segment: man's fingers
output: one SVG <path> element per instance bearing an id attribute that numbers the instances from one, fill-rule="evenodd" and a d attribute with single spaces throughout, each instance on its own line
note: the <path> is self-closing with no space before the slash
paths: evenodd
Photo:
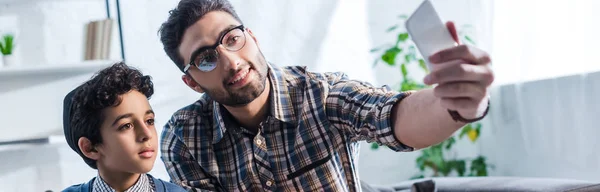
<path id="1" fill-rule="evenodd" d="M 441 98 L 468 98 L 477 100 L 486 97 L 487 93 L 486 92 L 486 87 L 480 84 L 473 82 L 458 82 L 454 83 L 440 84 L 434 88 L 434 96 Z"/>
<path id="2" fill-rule="evenodd" d="M 488 64 L 491 60 L 488 54 L 480 49 L 469 46 L 464 44 L 457 46 L 451 48 L 445 49 L 434 54 L 429 57 L 429 61 L 433 63 L 440 63 L 452 60 L 456 60 L 461 59 L 466 61 L 471 64 Z"/>
<path id="3" fill-rule="evenodd" d="M 436 84 L 441 84 L 455 82 L 470 82 L 468 81 L 477 82 L 485 86 L 490 85 L 493 81 L 494 77 L 489 65 L 479 65 L 465 64 L 463 60 L 454 60 L 443 63 L 435 64 L 431 72 L 424 78 L 424 83 L 429 85 Z"/>
<path id="4" fill-rule="evenodd" d="M 455 41 L 456 42 L 458 43 L 456 44 L 460 44 L 460 43 L 457 32 L 456 28 L 453 22 L 452 21 L 448 21 L 446 24 L 446 26 L 452 37 Z"/>

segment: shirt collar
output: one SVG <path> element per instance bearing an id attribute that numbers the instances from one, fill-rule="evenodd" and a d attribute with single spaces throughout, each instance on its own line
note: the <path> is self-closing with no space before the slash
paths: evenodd
<path id="1" fill-rule="evenodd" d="M 271 103 L 270 110 L 270 114 L 278 120 L 287 123 L 292 123 L 296 121 L 295 116 L 291 98 L 289 92 L 289 84 L 284 78 L 284 72 L 280 68 L 272 66 L 272 64 L 268 63 L 268 78 L 270 81 L 270 94 L 268 99 Z M 213 121 L 215 122 L 213 128 L 213 144 L 218 143 L 223 137 L 226 130 L 226 125 L 224 121 L 223 114 L 220 110 L 225 110 L 220 104 L 213 100 Z"/>
<path id="2" fill-rule="evenodd" d="M 134 185 L 124 191 L 127 192 L 154 192 L 154 185 L 152 181 L 149 178 L 147 174 L 140 174 L 140 176 Z M 93 187 L 92 192 L 115 192 L 115 190 L 108 185 L 100 176 L 99 173 L 93 183 Z"/>

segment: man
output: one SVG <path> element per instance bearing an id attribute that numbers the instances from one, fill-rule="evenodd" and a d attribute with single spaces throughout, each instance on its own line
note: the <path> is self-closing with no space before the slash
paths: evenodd
<path id="1" fill-rule="evenodd" d="M 488 108 L 487 90 L 493 79 L 493 74 L 488 64 L 490 60 L 486 53 L 476 48 L 461 45 L 432 55 L 429 60 L 435 64 L 431 72 L 425 79 L 426 84 L 437 84 L 435 89 L 399 93 L 383 88 L 376 88 L 365 82 L 350 80 L 342 73 L 313 73 L 302 67 L 277 67 L 267 62 L 260 50 L 258 41 L 251 30 L 242 23 L 230 3 L 225 0 L 182 0 L 160 29 L 161 39 L 167 54 L 184 74 L 181 78 L 185 84 L 199 93 L 205 93 L 198 101 L 177 111 L 166 125 L 162 134 L 161 157 L 172 180 L 185 188 L 197 190 L 227 191 L 360 191 L 361 187 L 357 172 L 358 141 L 376 142 L 397 151 L 410 151 L 436 144 L 444 140 L 467 122 L 476 121 L 484 116 Z M 448 27 L 456 39 L 456 30 L 450 21 Z"/>

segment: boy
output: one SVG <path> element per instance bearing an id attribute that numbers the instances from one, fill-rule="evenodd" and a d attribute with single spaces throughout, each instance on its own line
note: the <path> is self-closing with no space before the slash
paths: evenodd
<path id="1" fill-rule="evenodd" d="M 145 76 L 137 70 L 129 67 L 121 62 L 98 72 L 93 78 L 69 93 L 65 98 L 63 119 L 64 131 L 68 145 L 82 157 L 86 164 L 99 171 L 97 176 L 86 183 L 71 186 L 63 190 L 68 192 L 85 191 L 95 192 L 100 191 L 186 191 L 180 187 L 153 177 L 147 173 L 152 169 L 157 155 L 158 140 L 154 122 L 154 114 L 148 101 L 153 93 L 153 84 L 150 76 Z"/>

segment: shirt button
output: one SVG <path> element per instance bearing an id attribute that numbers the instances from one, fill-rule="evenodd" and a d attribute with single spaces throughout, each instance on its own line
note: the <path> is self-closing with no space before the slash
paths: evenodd
<path id="1" fill-rule="evenodd" d="M 262 140 L 258 139 L 255 141 L 257 145 L 261 145 L 262 144 Z"/>
<path id="2" fill-rule="evenodd" d="M 271 187 L 273 183 L 272 181 L 267 181 L 266 184 L 268 187 Z"/>

